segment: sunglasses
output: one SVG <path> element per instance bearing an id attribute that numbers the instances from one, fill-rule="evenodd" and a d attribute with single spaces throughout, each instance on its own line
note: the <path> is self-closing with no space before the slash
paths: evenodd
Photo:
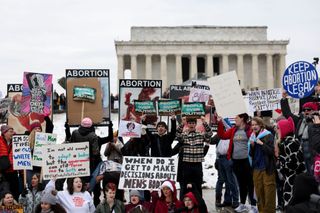
<path id="1" fill-rule="evenodd" d="M 302 109 L 302 111 L 312 111 L 312 109 L 310 108 L 306 108 Z"/>

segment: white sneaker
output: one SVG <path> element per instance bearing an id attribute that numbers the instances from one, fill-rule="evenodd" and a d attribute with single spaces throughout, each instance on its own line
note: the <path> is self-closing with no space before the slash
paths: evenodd
<path id="1" fill-rule="evenodd" d="M 238 207 L 235 209 L 233 210 L 236 212 L 243 212 L 248 210 L 246 206 L 244 204 L 240 203 Z"/>
<path id="2" fill-rule="evenodd" d="M 258 210 L 256 206 L 251 206 L 251 207 L 248 213 L 258 213 Z"/>

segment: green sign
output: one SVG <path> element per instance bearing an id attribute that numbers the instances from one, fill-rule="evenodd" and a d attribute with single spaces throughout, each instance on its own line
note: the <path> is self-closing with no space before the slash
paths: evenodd
<path id="1" fill-rule="evenodd" d="M 152 101 L 144 101 L 134 100 L 134 104 L 135 112 L 139 114 L 156 114 L 156 112 L 155 103 Z"/>
<path id="2" fill-rule="evenodd" d="M 73 100 L 78 101 L 84 101 L 91 102 L 95 102 L 96 96 L 96 90 L 95 88 L 87 87 L 83 87 L 75 86 L 73 89 Z"/>
<path id="3" fill-rule="evenodd" d="M 198 117 L 205 116 L 205 103 L 203 102 L 190 102 L 188 103 L 184 103 L 182 106 L 182 116 L 193 116 Z"/>
<path id="4" fill-rule="evenodd" d="M 173 112 L 175 115 L 180 114 L 181 114 L 181 99 L 177 100 L 159 100 L 158 103 L 158 112 L 159 116 L 170 116 Z"/>

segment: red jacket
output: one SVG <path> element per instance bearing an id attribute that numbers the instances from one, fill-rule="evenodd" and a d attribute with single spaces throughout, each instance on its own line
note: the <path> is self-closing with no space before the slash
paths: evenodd
<path id="1" fill-rule="evenodd" d="M 224 128 L 224 126 L 221 120 L 218 124 L 218 135 L 220 138 L 221 139 L 227 140 L 228 138 L 230 141 L 229 146 L 227 154 L 227 158 L 229 161 L 232 157 L 233 149 L 233 140 L 236 130 L 237 132 L 237 127 L 235 127 L 235 126 L 225 131 Z M 250 138 L 252 131 L 252 130 L 248 124 L 245 129 L 248 139 Z"/>
<path id="2" fill-rule="evenodd" d="M 4 172 L 9 173 L 14 171 L 13 168 L 13 156 L 12 143 L 8 144 L 10 145 L 8 147 L 6 140 L 2 137 L 4 136 L 0 136 L 0 156 L 9 156 L 10 166 L 10 168 L 9 168 Z M 10 149 L 10 153 L 9 151 Z"/>

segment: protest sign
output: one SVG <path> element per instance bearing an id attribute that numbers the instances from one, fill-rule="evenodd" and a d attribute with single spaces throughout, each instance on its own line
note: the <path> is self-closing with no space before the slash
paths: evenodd
<path id="1" fill-rule="evenodd" d="M 0 123 L 7 123 L 7 119 L 9 114 L 9 108 L 11 101 L 11 99 L 9 98 L 4 98 L 0 100 Z"/>
<path id="2" fill-rule="evenodd" d="M 155 102 L 153 101 L 148 101 L 134 100 L 134 105 L 135 113 L 139 115 L 145 114 L 150 115 L 155 115 L 157 114 L 156 109 Z"/>
<path id="3" fill-rule="evenodd" d="M 177 175 L 177 166 L 178 162 L 177 158 L 167 158 L 145 157 L 134 157 L 124 156 L 120 178 L 119 183 L 119 189 L 133 189 L 142 190 L 159 189 L 163 181 L 168 179 L 176 181 Z"/>
<path id="4" fill-rule="evenodd" d="M 13 169 L 16 170 L 32 169 L 32 158 L 31 151 L 29 143 L 29 139 L 27 135 L 22 135 L 18 136 L 13 136 L 12 139 L 13 160 Z"/>
<path id="5" fill-rule="evenodd" d="M 67 101 L 67 112 L 66 116 L 70 126 L 80 126 L 81 120 L 85 117 L 90 117 L 95 125 L 105 126 L 107 124 L 104 120 L 110 121 L 110 78 L 108 69 L 66 69 Z"/>
<path id="6" fill-rule="evenodd" d="M 239 114 L 248 113 L 247 107 L 246 107 L 239 84 L 236 72 L 231 70 L 230 72 L 224 73 L 214 77 L 209 78 L 208 80 L 210 88 L 213 92 L 213 97 L 215 105 L 218 115 L 224 118 L 233 117 Z"/>
<path id="7" fill-rule="evenodd" d="M 297 61 L 288 66 L 284 73 L 282 80 L 283 87 L 291 97 L 300 99 L 306 97 L 310 96 L 313 93 L 314 89 L 318 82 L 318 74 L 315 68 L 311 63 L 304 61 Z"/>
<path id="8" fill-rule="evenodd" d="M 162 80 L 148 80 L 124 79 L 120 79 L 119 82 L 119 120 L 132 121 L 139 123 L 141 122 L 140 115 L 135 112 L 134 105 L 134 100 L 145 101 L 154 101 L 158 100 L 161 96 Z M 159 118 L 155 115 L 148 115 L 145 120 L 146 124 L 155 125 Z"/>
<path id="9" fill-rule="evenodd" d="M 277 89 L 260 90 L 252 91 L 248 91 L 247 93 L 249 103 L 251 107 L 252 105 L 253 111 L 266 111 L 271 110 L 280 109 L 280 100 L 282 97 L 282 93 L 281 88 L 275 88 Z"/>
<path id="10" fill-rule="evenodd" d="M 209 99 L 211 94 L 210 93 L 210 87 L 205 85 L 196 85 L 190 88 L 189 101 L 190 102 L 203 102 L 207 103 Z"/>
<path id="11" fill-rule="evenodd" d="M 23 81 L 22 101 L 21 106 L 21 111 L 23 114 L 27 114 L 31 112 L 48 115 L 51 111 L 52 89 L 52 75 L 50 74 L 32 73 L 28 72 L 24 72 Z"/>
<path id="12" fill-rule="evenodd" d="M 132 121 L 128 121 L 120 120 L 119 127 L 119 137 L 127 137 L 140 138 L 141 136 L 141 124 Z"/>
<path id="13" fill-rule="evenodd" d="M 80 143 L 62 144 L 50 145 L 44 147 L 44 151 L 43 166 L 42 165 L 43 172 L 43 176 L 44 180 L 49 180 L 55 177 L 58 179 L 61 178 L 77 177 L 90 176 L 90 170 L 89 147 L 89 142 L 82 142 Z"/>
<path id="14" fill-rule="evenodd" d="M 170 116 L 173 112 L 175 115 L 180 114 L 181 114 L 181 99 L 177 100 L 158 100 L 158 112 L 159 116 Z"/>
<path id="15" fill-rule="evenodd" d="M 205 103 L 203 102 L 187 102 L 189 103 L 184 103 L 182 106 L 182 116 L 195 117 L 200 117 L 205 115 Z"/>
<path id="16" fill-rule="evenodd" d="M 48 133 L 36 132 L 35 137 L 35 141 L 33 155 L 33 165 L 41 167 L 43 164 L 43 157 L 44 159 L 43 152 L 44 146 L 48 145 L 52 145 L 56 144 L 57 140 L 57 135 Z"/>

